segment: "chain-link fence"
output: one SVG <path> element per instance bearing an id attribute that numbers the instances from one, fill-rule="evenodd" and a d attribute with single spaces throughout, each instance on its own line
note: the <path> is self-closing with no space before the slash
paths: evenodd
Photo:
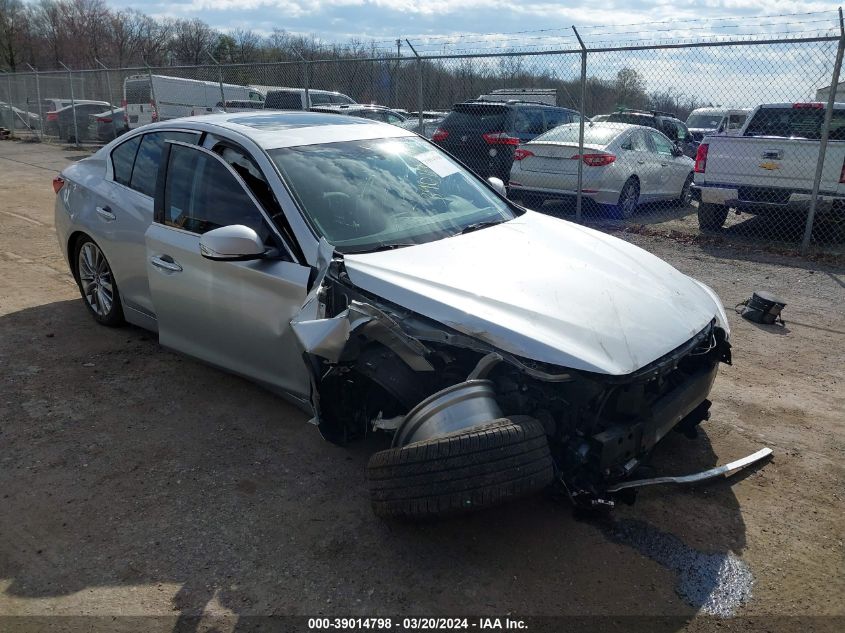
<path id="1" fill-rule="evenodd" d="M 406 40 L 413 55 L 396 57 L 350 57 L 249 64 L 205 65 L 28 72 L 0 75 L 1 125 L 23 137 L 72 143 L 103 143 L 148 122 L 218 112 L 307 108 L 368 117 L 402 125 L 427 137 L 483 177 L 501 179 L 510 197 L 528 207 L 599 226 L 676 231 L 685 234 L 713 233 L 747 242 L 783 242 L 841 250 L 845 234 L 845 106 L 826 107 L 836 99 L 844 37 L 840 34 L 800 38 L 682 42 L 658 46 L 596 47 L 575 34 L 574 46 L 561 50 L 455 54 L 427 51 Z"/>

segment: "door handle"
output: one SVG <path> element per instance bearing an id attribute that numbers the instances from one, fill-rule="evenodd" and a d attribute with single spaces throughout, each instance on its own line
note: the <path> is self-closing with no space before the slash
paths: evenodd
<path id="1" fill-rule="evenodd" d="M 115 214 L 111 210 L 109 206 L 101 207 L 97 205 L 96 210 L 97 214 L 103 219 L 107 221 L 114 221 L 116 218 Z"/>
<path id="2" fill-rule="evenodd" d="M 637 163 L 641 165 L 646 163 L 646 161 L 642 159 L 638 159 L 637 162 Z"/>
<path id="3" fill-rule="evenodd" d="M 153 256 L 150 260 L 151 264 L 156 267 L 168 272 L 180 272 L 184 269 L 179 264 L 174 261 L 168 261 L 168 260 L 158 256 Z M 170 256 L 163 256 L 166 257 Z"/>
<path id="4" fill-rule="evenodd" d="M 764 159 L 782 159 L 783 155 L 782 150 L 764 150 L 761 156 Z"/>
<path id="5" fill-rule="evenodd" d="M 667 167 L 668 165 L 668 163 L 661 163 L 661 167 Z"/>

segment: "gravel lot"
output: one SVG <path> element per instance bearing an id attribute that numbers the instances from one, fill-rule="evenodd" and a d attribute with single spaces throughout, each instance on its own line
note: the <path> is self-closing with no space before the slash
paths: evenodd
<path id="1" fill-rule="evenodd" d="M 789 630 L 799 622 L 782 616 L 839 616 L 813 620 L 815 631 L 845 629 L 845 475 L 845 266 L 831 257 L 824 264 L 738 247 L 686 243 L 642 234 L 620 234 L 714 287 L 729 307 L 759 289 L 769 289 L 787 299 L 786 328 L 755 326 L 731 314 L 735 366 L 722 368 L 713 393 L 712 418 L 694 441 L 675 433 L 659 446 L 653 462 L 660 472 L 682 473 L 731 461 L 766 445 L 776 452 L 772 461 L 728 480 L 694 487 L 644 489 L 634 506 L 620 506 L 607 519 L 579 519 L 561 502 L 539 497 L 457 520 L 420 524 L 383 522 L 371 515 L 363 468 L 377 440 L 342 450 L 323 441 L 301 412 L 252 384 L 159 347 L 153 335 L 131 327 L 115 330 L 97 327 L 88 316 L 57 247 L 53 226 L 52 173 L 82 155 L 78 149 L 0 141 L 0 577 L 0 616 L 168 616 L 137 620 L 0 618 L 0 630 L 44 629 L 43 621 L 72 630 L 190 630 L 240 630 L 248 615 L 485 615 L 672 616 L 665 628 L 745 630 L 756 623 L 765 628 Z M 745 619 L 717 621 L 709 614 L 735 613 Z"/>

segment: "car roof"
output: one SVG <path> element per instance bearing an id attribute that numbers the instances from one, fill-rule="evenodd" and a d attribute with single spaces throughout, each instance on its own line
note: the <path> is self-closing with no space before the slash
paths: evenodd
<path id="1" fill-rule="evenodd" d="M 414 133 L 394 125 L 357 117 L 342 116 L 332 113 L 297 111 L 259 111 L 255 112 L 224 113 L 196 116 L 148 125 L 144 129 L 168 128 L 179 127 L 217 132 L 222 128 L 250 139 L 265 150 L 288 147 L 367 139 L 406 137 L 416 137 Z"/>

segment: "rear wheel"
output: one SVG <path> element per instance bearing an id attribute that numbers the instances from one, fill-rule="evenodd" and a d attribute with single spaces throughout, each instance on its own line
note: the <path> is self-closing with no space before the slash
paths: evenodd
<path id="1" fill-rule="evenodd" d="M 619 195 L 618 203 L 609 208 L 612 216 L 621 219 L 630 219 L 636 211 L 639 203 L 639 182 L 634 178 L 629 178 L 625 183 Z"/>
<path id="2" fill-rule="evenodd" d="M 697 213 L 700 230 L 705 231 L 715 231 L 720 229 L 725 223 L 728 213 L 728 208 L 722 205 L 707 203 L 699 203 Z"/>
<path id="3" fill-rule="evenodd" d="M 110 267 L 104 255 L 98 245 L 89 238 L 85 237 L 76 244 L 76 264 L 77 280 L 83 300 L 87 308 L 97 322 L 107 326 L 117 326 L 122 324 L 124 320 L 119 292 Z"/>
<path id="4" fill-rule="evenodd" d="M 544 428 L 540 422 L 526 415 L 494 420 L 488 424 L 432 439 L 378 452 L 371 457 L 367 469 L 373 510 L 377 516 L 388 517 L 424 518 L 459 513 L 492 506 L 541 490 L 553 482 L 554 474 L 553 464 Z"/>
<path id="5" fill-rule="evenodd" d="M 691 172 L 687 177 L 683 186 L 679 199 L 679 203 L 681 207 L 686 208 L 690 207 L 693 199 L 693 190 L 692 186 L 693 182 L 693 173 Z"/>

